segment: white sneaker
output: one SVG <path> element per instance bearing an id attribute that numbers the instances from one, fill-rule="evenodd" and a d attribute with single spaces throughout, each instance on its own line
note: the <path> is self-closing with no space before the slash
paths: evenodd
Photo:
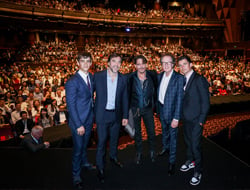
<path id="1" fill-rule="evenodd" d="M 195 167 L 195 162 L 194 161 L 190 163 L 187 163 L 187 162 L 181 166 L 180 171 L 186 172 L 187 171 Z"/>
<path id="2" fill-rule="evenodd" d="M 199 184 L 201 180 L 202 174 L 195 173 L 193 177 L 191 178 L 190 183 L 192 185 L 198 185 Z"/>

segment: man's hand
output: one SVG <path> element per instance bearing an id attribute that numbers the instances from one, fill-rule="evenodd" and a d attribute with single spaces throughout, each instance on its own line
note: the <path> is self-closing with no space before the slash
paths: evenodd
<path id="1" fill-rule="evenodd" d="M 81 136 L 84 135 L 85 131 L 85 129 L 82 125 L 81 127 L 77 128 L 77 134 Z"/>
<path id="2" fill-rule="evenodd" d="M 50 144 L 49 142 L 44 142 L 45 148 L 49 148 Z"/>
<path id="3" fill-rule="evenodd" d="M 171 127 L 173 128 L 177 128 L 178 126 L 179 121 L 174 119 L 173 119 L 171 123 Z"/>
<path id="4" fill-rule="evenodd" d="M 20 135 L 19 138 L 23 139 L 25 137 L 22 135 Z"/>
<path id="5" fill-rule="evenodd" d="M 122 119 L 122 126 L 126 126 L 128 123 L 128 119 Z"/>

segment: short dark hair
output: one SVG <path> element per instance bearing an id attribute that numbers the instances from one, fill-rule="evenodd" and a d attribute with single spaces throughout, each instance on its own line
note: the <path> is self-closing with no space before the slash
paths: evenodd
<path id="1" fill-rule="evenodd" d="M 164 53 L 166 54 L 162 54 L 160 58 L 160 62 L 162 65 L 162 61 L 163 57 L 169 56 L 169 58 L 170 56 L 174 65 L 175 63 L 175 58 L 173 54 L 169 53 Z"/>
<path id="2" fill-rule="evenodd" d="M 88 58 L 89 57 L 92 62 L 92 57 L 90 53 L 88 52 L 79 52 L 77 56 L 77 58 L 78 62 L 81 58 Z"/>
<path id="3" fill-rule="evenodd" d="M 136 64 L 136 62 L 138 59 L 142 59 L 143 60 L 143 64 L 146 64 L 147 63 L 147 59 L 142 55 L 137 55 L 139 56 L 134 57 L 134 64 Z"/>
<path id="4" fill-rule="evenodd" d="M 23 114 L 27 114 L 27 112 L 26 111 L 22 111 L 20 112 L 20 116 L 21 118 Z"/>
<path id="5" fill-rule="evenodd" d="M 122 59 L 121 55 L 120 55 L 116 53 L 114 53 L 110 54 L 110 56 L 108 58 L 108 62 L 110 62 L 112 58 L 119 57 Z"/>
<path id="6" fill-rule="evenodd" d="M 192 62 L 189 56 L 185 55 L 183 55 L 178 58 L 178 62 L 185 59 L 187 60 L 189 64 L 192 63 Z"/>

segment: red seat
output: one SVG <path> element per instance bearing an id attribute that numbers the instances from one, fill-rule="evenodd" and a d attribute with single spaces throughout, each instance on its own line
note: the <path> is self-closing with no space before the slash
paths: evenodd
<path id="1" fill-rule="evenodd" d="M 1 125 L 0 128 L 0 141 L 5 141 L 13 138 L 14 137 L 13 133 L 11 129 L 11 126 L 8 124 L 4 125 Z"/>

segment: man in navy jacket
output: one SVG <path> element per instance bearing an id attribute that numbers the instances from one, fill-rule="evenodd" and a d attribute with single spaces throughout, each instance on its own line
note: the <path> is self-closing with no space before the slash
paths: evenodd
<path id="1" fill-rule="evenodd" d="M 77 61 L 77 65 L 79 66 L 79 70 L 68 80 L 65 86 L 66 88 L 66 96 L 67 106 L 69 117 L 69 126 L 71 130 L 73 142 L 72 168 L 73 183 L 76 188 L 81 189 L 82 187 L 82 180 L 80 176 L 82 166 L 88 169 L 94 169 L 94 166 L 88 162 L 87 155 L 87 147 L 91 134 L 92 127 L 93 121 L 93 79 L 92 75 L 88 71 L 92 63 L 92 58 L 90 53 L 84 52 L 78 54 Z"/>
<path id="2" fill-rule="evenodd" d="M 176 153 L 177 145 L 177 141 L 178 127 L 181 115 L 181 111 L 183 99 L 183 95 L 184 77 L 180 74 L 174 71 L 175 59 L 172 54 L 166 54 L 161 56 L 160 62 L 161 62 L 164 72 L 160 73 L 159 77 L 158 100 L 160 113 L 160 119 L 162 127 L 162 151 L 158 154 L 162 156 L 165 152 L 169 152 L 169 161 L 168 174 L 173 175 L 175 171 Z"/>
<path id="3" fill-rule="evenodd" d="M 94 74 L 94 88 L 96 93 L 95 106 L 95 116 L 97 127 L 98 142 L 96 158 L 96 163 L 98 171 L 98 178 L 103 184 L 104 180 L 104 174 L 105 160 L 107 139 L 109 135 L 110 161 L 114 164 L 119 167 L 123 167 L 121 163 L 117 157 L 117 149 L 118 145 L 119 133 L 121 125 L 125 126 L 128 122 L 128 103 L 127 84 L 127 80 L 125 76 L 118 72 L 120 68 L 122 59 L 118 54 L 114 53 L 109 56 L 108 61 L 108 69 Z"/>

